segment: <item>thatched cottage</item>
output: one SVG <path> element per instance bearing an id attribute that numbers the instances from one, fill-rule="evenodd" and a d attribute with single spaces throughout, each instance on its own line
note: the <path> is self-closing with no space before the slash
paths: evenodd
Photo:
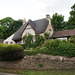
<path id="1" fill-rule="evenodd" d="M 27 23 L 25 19 L 24 18 L 23 24 L 17 31 L 5 40 L 4 39 L 4 44 L 23 44 L 24 43 L 22 37 L 23 39 L 23 36 L 30 34 L 32 35 L 39 34 L 43 36 L 44 36 L 44 32 L 45 34 L 46 32 L 50 34 L 48 35 L 53 39 L 58 38 L 56 39 L 60 39 L 63 40 L 61 39 L 67 40 L 68 38 L 69 37 L 73 35 L 75 35 L 75 29 L 70 30 L 60 31 L 54 32 L 54 30 L 50 20 L 50 14 L 49 16 L 47 13 L 46 18 L 33 21 L 29 19 Z M 33 40 L 35 40 L 34 37 Z"/>

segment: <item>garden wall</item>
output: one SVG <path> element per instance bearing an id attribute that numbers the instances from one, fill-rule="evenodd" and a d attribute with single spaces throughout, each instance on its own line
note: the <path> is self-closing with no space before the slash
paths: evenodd
<path id="1" fill-rule="evenodd" d="M 35 56 L 25 56 L 22 60 L 14 61 L 10 61 L 4 62 L 6 61 L 0 61 L 0 69 L 14 69 L 18 70 L 21 69 L 25 69 L 38 70 L 45 70 L 58 69 L 74 69 L 75 71 L 75 57 L 70 58 L 58 56 L 57 56 L 43 55 L 39 54 Z"/>

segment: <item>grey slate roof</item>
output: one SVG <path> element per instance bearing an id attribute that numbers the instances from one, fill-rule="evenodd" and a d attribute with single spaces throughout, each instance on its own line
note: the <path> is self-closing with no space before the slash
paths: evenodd
<path id="1" fill-rule="evenodd" d="M 35 34 L 40 34 L 44 32 L 45 32 L 46 29 L 49 23 L 49 22 L 45 17 L 44 19 L 40 19 L 40 20 L 33 21 L 29 19 L 28 22 L 27 22 L 18 29 L 15 33 L 12 39 L 12 40 L 16 41 L 20 41 L 22 38 L 22 34 L 25 29 L 29 23 L 30 26 L 31 24 L 31 26 L 35 32 Z"/>

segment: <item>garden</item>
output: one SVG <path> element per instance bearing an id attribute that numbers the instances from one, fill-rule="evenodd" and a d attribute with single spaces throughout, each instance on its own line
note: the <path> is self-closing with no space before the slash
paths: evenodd
<path id="1" fill-rule="evenodd" d="M 53 40 L 49 40 L 49 35 L 50 34 L 46 33 L 45 32 L 44 37 L 37 34 L 38 35 L 35 35 L 36 40 L 33 44 L 31 41 L 33 36 L 29 34 L 27 37 L 25 35 L 25 39 L 24 39 L 26 43 L 21 45 L 25 50 L 24 49 L 25 55 L 29 56 L 39 54 L 39 53 L 42 54 L 53 55 L 57 56 L 55 55 L 64 56 L 71 57 L 75 57 L 75 36 L 70 37 L 68 40 L 69 41 L 62 40 L 62 41 L 57 39 Z"/>
<path id="2" fill-rule="evenodd" d="M 57 39 L 53 40 L 51 40 L 49 39 L 49 35 L 46 33 L 44 37 L 37 34 L 38 35 L 35 35 L 36 40 L 33 44 L 32 41 L 33 36 L 29 34 L 28 36 L 24 36 L 23 38 L 25 42 L 25 44 L 18 45 L 16 44 L 10 45 L 4 44 L 0 44 L 0 61 L 12 61 L 19 60 L 23 58 L 25 57 L 23 56 L 30 56 L 34 55 L 34 56 L 38 54 L 43 54 L 57 56 L 65 56 L 71 58 L 71 57 L 75 57 L 75 36 L 70 37 L 68 40 L 69 41 L 62 40 L 62 41 Z M 51 70 L 45 71 L 31 70 L 6 70 L 2 69 L 4 70 L 0 70 L 0 72 L 15 73 L 25 75 L 25 74 L 28 75 L 39 75 L 37 74 L 42 75 L 51 75 L 49 74 L 54 75 L 73 75 L 75 74 L 75 70 Z M 39 64 L 41 68 L 41 66 L 43 64 Z"/>

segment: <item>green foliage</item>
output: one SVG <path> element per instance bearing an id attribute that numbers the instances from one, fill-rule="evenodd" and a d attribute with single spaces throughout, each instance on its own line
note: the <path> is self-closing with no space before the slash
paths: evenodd
<path id="1" fill-rule="evenodd" d="M 27 45 L 28 44 L 20 44 L 25 50 L 27 46 Z"/>
<path id="2" fill-rule="evenodd" d="M 68 29 L 74 29 L 75 27 L 75 4 L 71 7 L 72 11 L 70 11 L 70 15 L 69 19 L 67 23 Z"/>
<path id="3" fill-rule="evenodd" d="M 5 71 L 5 69 L 1 70 L 0 68 L 0 72 L 4 73 L 2 72 L 15 74 L 28 75 L 75 75 L 75 70 L 39 70 L 41 71 L 37 70 L 10 70 L 6 69 Z"/>
<path id="4" fill-rule="evenodd" d="M 31 34 L 28 34 L 28 36 L 25 35 L 23 38 L 23 41 L 25 41 L 25 44 L 22 45 L 23 47 L 24 48 L 29 47 L 30 49 L 33 37 Z M 25 46 L 26 47 L 24 47 L 24 46 Z"/>
<path id="5" fill-rule="evenodd" d="M 22 20 L 15 20 L 10 17 L 7 17 L 0 20 L 0 38 L 6 39 L 8 37 L 12 34 L 20 27 L 21 27 L 22 23 Z"/>
<path id="6" fill-rule="evenodd" d="M 15 44 L 11 45 L 4 44 L 0 44 L 0 60 L 7 60 L 5 61 L 10 60 L 16 60 L 24 57 L 23 47 L 19 45 Z"/>
<path id="7" fill-rule="evenodd" d="M 35 47 L 42 45 L 44 42 L 44 37 L 38 34 L 36 34 L 35 37 L 36 40 L 34 44 L 37 46 Z"/>
<path id="8" fill-rule="evenodd" d="M 42 67 L 44 65 L 41 63 L 39 63 L 38 66 Z"/>
<path id="9" fill-rule="evenodd" d="M 67 42 L 68 43 L 61 41 L 58 47 L 57 55 L 65 56 L 70 57 L 75 57 L 75 45 L 71 43 Z"/>
<path id="10" fill-rule="evenodd" d="M 55 31 L 59 31 L 64 29 L 65 28 L 64 25 L 64 16 L 60 15 L 57 14 L 59 13 L 55 13 L 55 15 L 54 13 L 51 19 L 51 22 L 53 26 Z"/>
<path id="11" fill-rule="evenodd" d="M 24 42 L 25 40 L 25 44 L 21 45 L 24 49 L 31 48 L 35 48 L 42 45 L 44 42 L 44 37 L 39 35 L 40 34 L 36 34 L 35 37 L 36 41 L 34 43 L 32 42 L 33 38 L 33 37 L 30 33 L 28 36 L 24 36 L 23 39 Z"/>
<path id="12" fill-rule="evenodd" d="M 12 52 L 16 51 L 23 50 L 22 46 L 15 44 L 10 45 L 4 44 L 0 44 L 0 54 L 5 53 Z"/>
<path id="13" fill-rule="evenodd" d="M 41 47 L 38 51 L 40 52 L 38 53 L 45 54 L 49 54 L 49 49 L 46 47 Z"/>
<path id="14" fill-rule="evenodd" d="M 38 51 L 36 50 L 26 50 L 24 51 L 25 55 L 29 56 L 38 54 Z"/>
<path id="15" fill-rule="evenodd" d="M 11 35 L 19 29 L 22 25 L 22 20 L 20 19 L 18 20 L 14 20 L 11 24 L 9 28 L 9 33 L 10 31 L 9 36 Z"/>
<path id="16" fill-rule="evenodd" d="M 69 57 L 75 57 L 75 44 L 70 43 L 64 40 L 62 41 L 56 39 L 54 40 L 46 41 L 43 46 L 39 46 L 34 49 L 36 50 L 25 51 L 25 54 L 28 55 L 35 55 L 39 53 L 43 54 L 52 55 L 66 56 Z"/>
<path id="17" fill-rule="evenodd" d="M 26 37 L 25 42 L 29 47 L 31 43 L 31 42 L 33 38 L 34 37 L 30 34 Z"/>
<path id="18" fill-rule="evenodd" d="M 49 33 L 45 33 L 44 36 L 45 40 L 49 40 L 50 36 L 49 38 Z"/>
<path id="19" fill-rule="evenodd" d="M 70 42 L 75 44 L 75 35 L 71 36 L 68 40 Z"/>
<path id="20" fill-rule="evenodd" d="M 48 54 L 57 55 L 66 56 L 70 57 L 74 57 L 75 55 L 75 45 L 71 43 L 65 41 L 55 40 L 50 40 L 49 42 L 47 41 L 44 45 L 47 49 L 48 47 L 49 52 L 48 50 Z"/>

